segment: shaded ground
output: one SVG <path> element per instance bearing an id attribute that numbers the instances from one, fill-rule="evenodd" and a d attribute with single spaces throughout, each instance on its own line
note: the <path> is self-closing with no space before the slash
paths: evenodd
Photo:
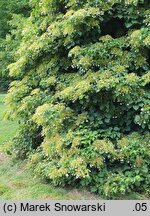
<path id="1" fill-rule="evenodd" d="M 6 159 L 4 155 L 2 155 L 4 154 L 0 152 L 0 163 L 1 165 L 4 161 L 5 162 Z"/>

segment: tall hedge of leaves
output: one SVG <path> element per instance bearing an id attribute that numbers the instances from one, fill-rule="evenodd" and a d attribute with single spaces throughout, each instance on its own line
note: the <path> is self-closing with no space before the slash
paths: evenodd
<path id="1" fill-rule="evenodd" d="M 9 145 L 9 152 L 15 157 L 25 158 L 30 154 L 30 165 L 33 169 L 35 174 L 50 180 L 56 185 L 79 185 L 87 187 L 92 191 L 111 197 L 120 194 L 136 191 L 149 193 L 150 183 L 150 90 L 149 86 L 150 78 L 150 2 L 146 0 L 81 0 L 30 0 L 32 11 L 30 17 L 26 21 L 21 33 L 22 37 L 21 45 L 17 51 L 17 61 L 9 65 L 10 75 L 15 80 L 11 84 L 7 100 L 8 108 L 7 115 L 12 118 L 19 117 L 21 123 L 19 133 Z"/>

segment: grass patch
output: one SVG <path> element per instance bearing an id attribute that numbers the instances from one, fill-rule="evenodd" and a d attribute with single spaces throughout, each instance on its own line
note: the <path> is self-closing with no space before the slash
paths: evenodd
<path id="1" fill-rule="evenodd" d="M 80 192 L 76 189 L 70 189 L 56 188 L 49 184 L 47 184 L 43 181 L 35 178 L 33 179 L 31 172 L 24 169 L 25 166 L 21 165 L 22 166 L 12 164 L 12 162 L 8 159 L 4 159 L 0 166 L 0 199 L 3 200 L 28 200 L 44 199 L 51 200 L 77 200 L 96 199 L 96 196 L 93 195 L 87 192 Z"/>

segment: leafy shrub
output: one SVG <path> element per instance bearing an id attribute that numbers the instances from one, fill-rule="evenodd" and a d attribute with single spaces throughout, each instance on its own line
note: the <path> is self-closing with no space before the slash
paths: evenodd
<path id="1" fill-rule="evenodd" d="M 116 1 L 90 0 L 78 1 L 71 0 L 65 1 L 43 0 L 40 1 L 31 1 L 32 12 L 22 30 L 22 41 L 17 53 L 17 61 L 9 66 L 10 74 L 13 78 L 7 99 L 9 117 L 20 117 L 22 127 L 21 140 L 16 142 L 12 148 L 17 149 L 17 155 L 22 157 L 34 149 L 34 153 L 30 157 L 30 165 L 36 174 L 51 180 L 55 184 L 69 184 L 86 186 L 94 192 L 98 192 L 111 197 L 136 190 L 146 191 L 150 185 L 149 179 L 150 167 L 149 161 L 150 151 L 149 140 L 150 118 L 150 94 L 149 90 L 150 74 L 149 56 L 150 50 L 150 19 L 149 1 Z"/>

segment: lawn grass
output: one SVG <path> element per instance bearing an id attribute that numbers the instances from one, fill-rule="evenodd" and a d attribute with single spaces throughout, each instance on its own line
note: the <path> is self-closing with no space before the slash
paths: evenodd
<path id="1" fill-rule="evenodd" d="M 70 189 L 64 188 L 56 188 L 52 185 L 48 184 L 42 180 L 33 178 L 32 173 L 28 170 L 26 170 L 25 162 L 18 164 L 13 165 L 12 160 L 0 153 L 0 200 L 34 200 L 39 199 L 44 200 L 42 199 L 53 200 L 94 200 L 101 199 L 101 197 L 94 195 L 90 193 L 85 190 L 79 190 L 71 188 Z M 5 94 L 0 94 L 0 146 L 15 135 L 18 127 L 17 121 L 13 121 L 13 122 L 3 119 L 3 114 L 5 109 L 4 100 Z M 144 195 L 138 194 L 133 192 L 132 194 L 124 196 L 117 197 L 116 199 L 133 200 L 131 199 L 143 200 L 150 199 Z"/>
<path id="2" fill-rule="evenodd" d="M 25 166 L 23 164 L 19 165 L 14 165 L 10 160 L 5 158 L 2 162 L 1 160 L 0 169 L 0 200 L 34 200 L 38 199 L 45 200 L 43 199 L 52 200 L 76 200 L 96 199 L 96 196 L 93 195 L 87 192 L 80 192 L 76 189 L 70 189 L 56 188 L 53 186 L 39 179 L 33 179 L 33 177 L 30 171 L 25 170 Z"/>

